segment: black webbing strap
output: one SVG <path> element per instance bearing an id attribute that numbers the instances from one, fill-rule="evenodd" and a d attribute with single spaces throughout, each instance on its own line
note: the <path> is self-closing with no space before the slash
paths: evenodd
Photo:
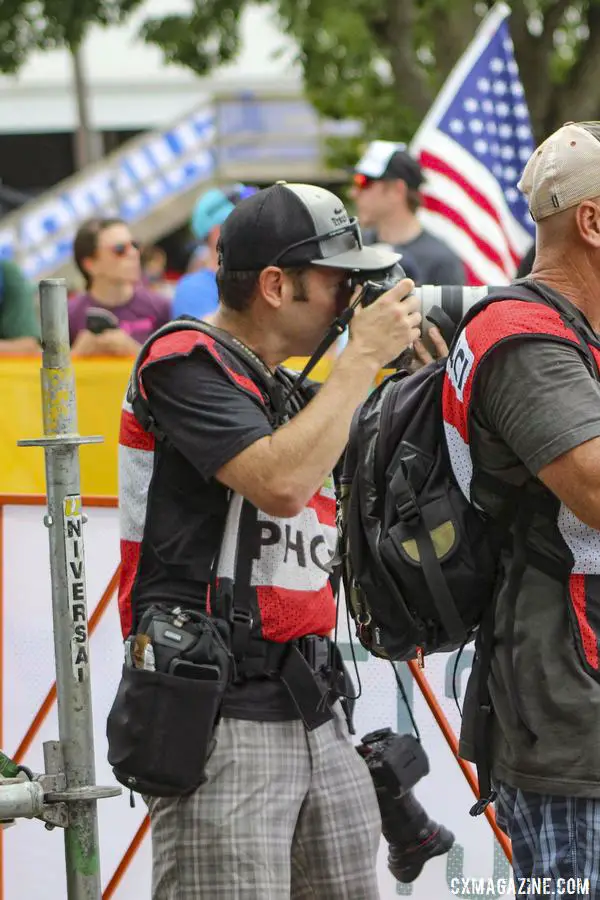
<path id="1" fill-rule="evenodd" d="M 514 661 L 514 650 L 516 619 L 517 602 L 524 574 L 528 564 L 527 541 L 529 529 L 534 512 L 530 504 L 524 503 L 518 511 L 514 529 L 513 552 L 506 588 L 505 604 L 506 608 L 506 618 L 504 635 L 507 661 L 507 669 L 506 674 L 509 695 L 512 701 L 518 722 L 523 728 L 533 743 L 537 738 L 529 725 L 523 707 L 521 695 L 517 688 Z"/>
<path id="2" fill-rule="evenodd" d="M 499 588 L 497 584 L 493 601 L 485 614 L 480 626 L 478 639 L 479 665 L 477 688 L 477 705 L 474 724 L 474 750 L 479 786 L 480 798 L 470 810 L 470 815 L 475 817 L 483 813 L 489 804 L 495 800 L 496 794 L 491 785 L 491 740 L 492 706 L 489 688 L 489 681 L 494 644 L 494 626 Z M 506 591 L 506 614 L 505 635 L 507 659 L 507 674 L 508 690 L 519 719 L 533 742 L 537 738 L 527 724 L 515 680 L 513 654 L 516 605 L 522 580 L 527 564 L 526 538 L 533 513 L 532 507 L 525 503 L 518 509 L 514 532 L 513 555 Z"/>
<path id="3" fill-rule="evenodd" d="M 252 374 L 259 387 L 263 389 L 269 399 L 277 425 L 285 418 L 285 404 L 284 387 L 273 375 L 260 358 L 244 344 L 222 329 L 203 321 L 190 317 L 184 316 L 170 322 L 152 334 L 142 347 L 136 360 L 128 391 L 128 398 L 135 416 L 146 431 L 153 433 L 158 440 L 162 440 L 164 435 L 153 417 L 148 405 L 139 388 L 139 378 L 140 370 L 146 359 L 151 346 L 156 340 L 169 334 L 185 331 L 197 331 L 207 335 L 220 344 L 245 365 Z"/>
<path id="4" fill-rule="evenodd" d="M 467 633 L 451 593 L 448 587 L 437 556 L 431 535 L 424 521 L 413 491 L 406 478 L 402 462 L 397 467 L 389 487 L 395 499 L 396 510 L 400 519 L 411 525 L 419 553 L 421 569 L 433 600 L 440 620 L 450 640 L 459 644 L 466 639 Z"/>
<path id="5" fill-rule="evenodd" d="M 436 608 L 438 615 L 446 633 L 452 643 L 461 644 L 467 637 L 467 633 L 451 593 L 449 589 L 434 547 L 433 541 L 429 530 L 420 516 L 415 525 L 415 538 L 420 558 L 421 569 Z"/>
<path id="6" fill-rule="evenodd" d="M 537 737 L 528 723 L 516 682 L 514 663 L 514 644 L 517 602 L 526 566 L 533 566 L 556 580 L 563 581 L 568 571 L 565 565 L 533 550 L 527 543 L 529 529 L 534 514 L 548 512 L 548 504 L 544 499 L 525 496 L 517 510 L 513 535 L 511 566 L 505 591 L 506 617 L 504 632 L 507 663 L 507 687 L 519 723 L 533 743 Z M 492 603 L 483 617 L 478 634 L 479 671 L 477 677 L 477 706 L 474 725 L 474 742 L 475 760 L 479 783 L 480 798 L 470 810 L 472 816 L 479 816 L 495 798 L 497 794 L 492 790 L 490 768 L 492 707 L 489 689 L 489 682 L 494 644 L 494 626 L 499 588 L 497 584 Z"/>
<path id="7" fill-rule="evenodd" d="M 479 659 L 479 669 L 477 685 L 477 707 L 474 723 L 474 751 L 479 787 L 480 798 L 469 811 L 471 816 L 480 816 L 496 797 L 496 792 L 492 790 L 490 757 L 491 745 L 491 721 L 492 711 L 488 680 L 490 672 L 494 637 L 494 625 L 497 597 L 497 588 L 496 594 L 485 612 L 480 625 L 477 639 Z"/>
<path id="8" fill-rule="evenodd" d="M 330 702 L 326 702 L 329 688 L 326 676 L 330 668 L 338 670 L 337 648 L 329 639 L 311 635 L 290 642 L 280 643 L 251 639 L 245 653 L 236 670 L 239 681 L 263 677 L 270 678 L 279 678 L 284 685 L 307 730 L 313 730 L 333 718 Z M 339 695 L 334 689 L 332 699 L 336 700 Z M 316 677 L 320 671 L 323 677 Z"/>
<path id="9" fill-rule="evenodd" d="M 437 327 L 447 345 L 450 346 L 456 329 L 456 324 L 442 308 L 434 304 L 430 309 L 425 318 L 430 322 Z"/>

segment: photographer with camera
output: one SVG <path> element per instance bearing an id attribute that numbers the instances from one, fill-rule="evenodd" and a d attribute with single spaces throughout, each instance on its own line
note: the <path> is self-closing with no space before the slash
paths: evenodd
<path id="1" fill-rule="evenodd" d="M 159 683 L 163 642 L 149 652 L 148 636 L 163 634 L 179 641 L 191 615 L 177 612 L 166 630 L 164 613 L 148 626 L 153 604 L 221 613 L 223 596 L 228 595 L 235 665 L 219 711 L 215 748 L 206 756 L 204 784 L 184 796 L 148 795 L 153 845 L 153 900 L 193 900 L 205 894 L 218 900 L 315 896 L 327 900 L 376 900 L 378 893 L 375 865 L 381 830 L 380 812 L 369 770 L 354 747 L 338 701 L 345 691 L 332 678 L 340 663 L 329 638 L 337 615 L 331 582 L 336 542 L 336 505 L 332 473 L 344 451 L 354 410 L 366 396 L 381 365 L 418 339 L 420 318 L 411 280 L 404 279 L 354 316 L 350 341 L 322 388 L 304 390 L 293 404 L 288 398 L 295 378 L 280 367 L 286 358 L 312 354 L 333 320 L 348 307 L 357 283 L 394 265 L 398 255 L 362 246 L 360 230 L 336 196 L 316 186 L 279 183 L 240 202 L 221 227 L 218 276 L 220 308 L 207 334 L 175 322 L 141 351 L 125 411 L 121 431 L 120 498 L 122 525 L 122 576 L 119 602 L 124 636 L 135 637 L 142 621 L 145 634 L 134 650 Z M 396 834 L 413 853 L 398 863 L 399 874 L 414 877 L 429 857 L 443 851 L 444 836 L 408 791 L 404 803 L 412 826 Z M 236 537 L 229 571 L 214 569 L 230 542 L 232 521 Z M 118 708 L 109 725 L 109 758 L 114 766 L 118 753 L 113 729 L 119 725 Z M 169 753 L 169 730 L 154 722 L 148 745 L 159 738 Z M 219 678 L 218 652 L 212 664 L 202 666 L 202 678 Z M 142 424 L 135 414 L 140 394 L 150 415 Z M 183 708 L 180 718 L 195 726 L 197 713 Z"/>

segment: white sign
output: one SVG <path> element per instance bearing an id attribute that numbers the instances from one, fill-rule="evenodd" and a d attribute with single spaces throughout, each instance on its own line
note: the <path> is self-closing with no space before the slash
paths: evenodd
<path id="1" fill-rule="evenodd" d="M 71 652 L 74 677 L 81 683 L 89 679 L 89 659 L 84 552 L 83 534 L 82 505 L 81 497 L 73 495 L 65 498 L 63 506 L 64 539 L 67 579 L 68 599 L 72 625 Z"/>

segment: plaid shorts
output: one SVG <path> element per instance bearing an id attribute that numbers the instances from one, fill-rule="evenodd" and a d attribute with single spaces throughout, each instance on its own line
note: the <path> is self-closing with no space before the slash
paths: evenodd
<path id="1" fill-rule="evenodd" d="M 381 834 L 380 815 L 375 791 L 366 765 L 355 750 L 344 719 L 336 704 L 335 719 L 308 733 L 300 721 L 262 722 L 223 718 L 218 728 L 216 748 L 207 766 L 208 781 L 191 796 L 177 799 L 149 799 L 153 855 L 153 900 L 322 900 L 377 900 L 376 858 Z"/>
<path id="2" fill-rule="evenodd" d="M 530 883 L 529 879 L 549 879 L 552 892 L 545 896 L 576 896 L 600 900 L 600 799 L 592 799 L 543 795 L 517 789 L 497 781 L 494 786 L 498 793 L 496 812 L 498 824 L 511 839 L 515 882 L 522 879 L 525 887 Z"/>

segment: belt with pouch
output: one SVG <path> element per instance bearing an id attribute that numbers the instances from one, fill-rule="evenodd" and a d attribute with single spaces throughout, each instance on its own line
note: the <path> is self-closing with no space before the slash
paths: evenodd
<path id="1" fill-rule="evenodd" d="M 313 730 L 333 718 L 331 703 L 338 698 L 339 679 L 344 675 L 343 663 L 338 649 L 329 638 L 316 635 L 310 635 L 284 643 L 253 639 L 249 641 L 244 656 L 236 665 L 237 681 L 241 682 L 245 680 L 263 677 L 280 679 L 286 687 L 307 730 Z M 336 672 L 331 691 L 332 669 Z"/>

